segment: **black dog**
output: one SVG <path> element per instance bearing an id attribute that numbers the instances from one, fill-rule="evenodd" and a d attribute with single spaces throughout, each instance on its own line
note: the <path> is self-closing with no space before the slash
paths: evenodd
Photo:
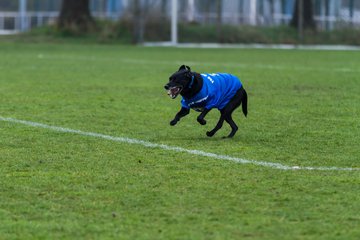
<path id="1" fill-rule="evenodd" d="M 242 104 L 242 110 L 245 116 L 247 116 L 247 94 L 240 81 L 237 77 L 227 73 L 203 74 L 192 72 L 189 66 L 182 65 L 179 70 L 170 76 L 169 81 L 164 87 L 168 92 L 168 94 L 173 100 L 180 94 L 182 97 L 182 107 L 175 117 L 169 124 L 173 127 L 179 120 L 190 112 L 190 108 L 202 113 L 197 117 L 197 121 L 202 125 L 206 125 L 205 116 L 212 108 L 218 108 L 221 113 L 220 119 L 214 129 L 206 133 L 207 136 L 211 137 L 222 127 L 224 120 L 230 125 L 232 130 L 228 136 L 230 138 L 234 136 L 238 129 L 238 128 L 232 118 L 233 111 Z"/>

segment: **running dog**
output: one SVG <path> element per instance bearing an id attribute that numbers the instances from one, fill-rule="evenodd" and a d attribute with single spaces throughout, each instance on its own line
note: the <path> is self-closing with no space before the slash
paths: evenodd
<path id="1" fill-rule="evenodd" d="M 216 127 L 210 131 L 206 132 L 207 136 L 212 137 L 223 125 L 224 120 L 231 126 L 231 133 L 226 137 L 232 138 L 238 130 L 238 127 L 232 119 L 232 114 L 234 110 L 242 104 L 242 110 L 244 115 L 247 116 L 247 94 L 240 81 L 236 76 L 226 73 L 219 73 L 211 74 L 192 72 L 189 66 L 183 65 L 175 73 L 170 76 L 169 81 L 164 87 L 167 91 L 169 96 L 174 99 L 180 94 L 182 97 L 180 110 L 170 122 L 171 127 L 172 126 L 176 125 L 181 118 L 189 114 L 190 109 L 201 112 L 197 119 L 198 122 L 202 125 L 206 124 L 205 116 L 208 114 L 211 109 L 216 108 L 222 113 Z"/>

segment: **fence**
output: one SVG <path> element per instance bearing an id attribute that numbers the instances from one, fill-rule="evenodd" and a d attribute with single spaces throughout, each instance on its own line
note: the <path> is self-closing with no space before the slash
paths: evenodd
<path id="1" fill-rule="evenodd" d="M 58 11 L 53 11 L 49 12 L 28 12 L 24 15 L 18 12 L 0 12 L 0 35 L 11 34 L 15 34 L 23 31 L 27 31 L 34 28 L 39 27 L 46 25 L 51 25 L 55 24 L 58 17 L 59 13 Z M 111 14 L 104 12 L 93 12 L 92 14 L 95 18 L 102 19 L 108 19 L 114 21 L 119 20 L 119 15 L 116 13 Z"/>
<path id="2" fill-rule="evenodd" d="M 184 22 L 196 22 L 200 24 L 215 24 L 219 19 L 220 14 L 220 20 L 223 24 L 242 25 L 247 24 L 265 26 L 275 26 L 283 24 L 288 24 L 291 19 L 294 0 L 221 0 L 220 13 L 217 4 L 219 0 L 178 0 L 179 6 L 178 10 L 179 21 Z M 315 20 L 319 29 L 329 30 L 346 25 L 353 27 L 360 27 L 360 1 L 342 0 L 314 0 Z M 0 34 L 15 33 L 22 31 L 26 31 L 35 27 L 54 23 L 58 17 L 60 4 L 58 0 L 53 0 L 57 3 L 52 6 L 53 11 L 26 11 L 26 5 L 21 8 L 20 2 L 24 3 L 25 0 L 19 0 L 19 11 L 0 11 Z M 90 5 L 93 15 L 98 18 L 113 20 L 118 20 L 125 13 L 129 13 L 129 9 L 132 5 L 134 1 L 122 0 L 92 0 Z M 164 15 L 163 17 L 171 18 L 171 0 L 138 0 L 147 6 L 151 5 L 150 10 Z M 48 2 L 52 2 L 52 0 L 47 0 Z"/>
<path id="3" fill-rule="evenodd" d="M 35 27 L 39 27 L 45 25 L 51 24 L 55 22 L 58 16 L 58 12 L 26 12 L 26 15 L 19 14 L 19 12 L 0 12 L 0 31 L 2 31 L 2 34 L 8 34 L 17 33 L 21 31 L 26 31 Z"/>

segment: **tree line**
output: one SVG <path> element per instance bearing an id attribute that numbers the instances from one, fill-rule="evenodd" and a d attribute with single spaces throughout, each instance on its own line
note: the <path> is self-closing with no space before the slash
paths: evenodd
<path id="1" fill-rule="evenodd" d="M 90 11 L 90 0 L 63 0 L 57 25 L 60 29 L 69 31 L 82 32 L 87 32 L 96 29 L 96 23 L 93 18 Z M 299 30 L 300 32 L 305 29 L 315 29 L 316 26 L 313 15 L 313 0 L 296 0 L 290 25 L 291 26 Z M 141 21 L 144 10 L 140 0 L 133 0 L 133 6 L 132 11 L 135 16 L 134 29 L 138 29 L 134 33 L 137 41 L 142 41 L 142 37 L 141 37 L 144 25 L 143 21 Z M 217 22 L 217 32 L 221 31 L 221 0 L 216 1 L 217 12 L 219 15 Z"/>

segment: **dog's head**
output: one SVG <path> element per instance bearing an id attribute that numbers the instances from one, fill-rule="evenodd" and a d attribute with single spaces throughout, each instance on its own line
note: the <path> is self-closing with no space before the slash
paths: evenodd
<path id="1" fill-rule="evenodd" d="M 188 66 L 182 65 L 177 72 L 176 72 L 169 77 L 169 81 L 164 87 L 167 91 L 169 96 L 173 99 L 175 99 L 184 89 L 185 91 L 190 88 L 191 88 L 194 83 L 195 75 L 191 71 L 190 67 Z"/>

